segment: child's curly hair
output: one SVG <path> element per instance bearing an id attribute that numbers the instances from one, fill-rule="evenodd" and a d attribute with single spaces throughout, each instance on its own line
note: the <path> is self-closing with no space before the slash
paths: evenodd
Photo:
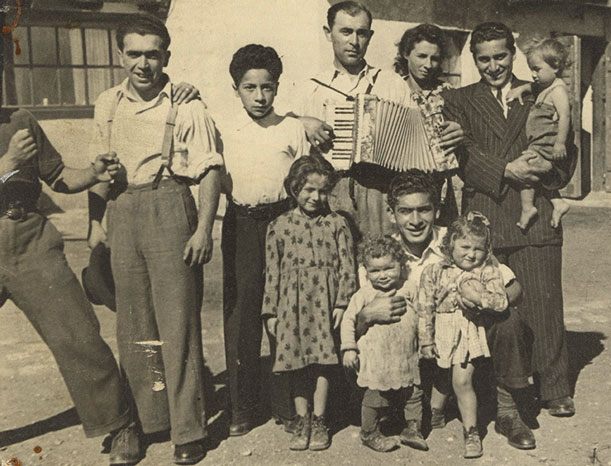
<path id="1" fill-rule="evenodd" d="M 535 38 L 530 40 L 527 44 L 526 56 L 530 57 L 537 53 L 540 54 L 542 59 L 551 67 L 557 70 L 557 76 L 560 76 L 565 69 L 571 65 L 568 49 L 556 39 L 549 38 L 545 39 L 541 38 Z"/>
<path id="2" fill-rule="evenodd" d="M 439 197 L 436 178 L 432 173 L 428 173 L 418 169 L 411 169 L 397 176 L 391 181 L 387 197 L 387 202 L 390 208 L 394 209 L 397 204 L 400 197 L 406 195 L 418 193 L 422 193 L 429 194 L 434 207 L 438 209 L 439 203 Z"/>
<path id="3" fill-rule="evenodd" d="M 488 251 L 487 260 L 491 254 L 491 243 L 490 224 L 487 218 L 479 212 L 475 211 L 471 211 L 466 214 L 461 216 L 454 220 L 448 228 L 447 232 L 442 241 L 441 250 L 448 260 L 452 261 L 452 250 L 456 239 L 465 239 L 469 234 L 479 238 L 484 238 L 486 243 L 486 250 Z"/>
<path id="4" fill-rule="evenodd" d="M 398 262 L 402 264 L 405 262 L 406 254 L 400 243 L 390 236 L 376 236 L 372 237 L 369 237 L 358 246 L 358 261 L 366 267 L 369 259 L 383 257 L 388 255 Z"/>
<path id="5" fill-rule="evenodd" d="M 287 193 L 291 198 L 295 199 L 301 190 L 306 184 L 308 176 L 312 174 L 318 174 L 327 178 L 329 192 L 333 187 L 337 180 L 336 172 L 331 164 L 322 156 L 314 152 L 307 156 L 303 156 L 294 161 L 290 168 L 289 172 L 284 181 L 284 186 Z"/>
<path id="6" fill-rule="evenodd" d="M 272 47 L 268 47 L 258 44 L 249 44 L 235 51 L 229 67 L 230 74 L 236 86 L 238 87 L 244 75 L 251 69 L 264 69 L 268 71 L 274 81 L 278 81 L 283 69 L 282 63 L 277 53 Z"/>

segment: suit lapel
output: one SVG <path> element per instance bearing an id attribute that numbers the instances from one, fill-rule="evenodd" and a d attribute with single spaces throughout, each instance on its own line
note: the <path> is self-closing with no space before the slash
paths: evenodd
<path id="1" fill-rule="evenodd" d="M 503 139 L 503 143 L 501 152 L 498 156 L 505 157 L 509 149 L 524 127 L 532 104 L 532 96 L 529 96 L 524 99 L 524 105 L 520 105 L 518 101 L 512 101 L 509 107 L 505 137 Z M 512 88 L 525 83 L 526 82 L 515 79 L 512 82 Z"/>
<path id="2" fill-rule="evenodd" d="M 499 103 L 495 98 L 492 93 L 489 86 L 481 82 L 476 85 L 476 88 L 474 94 L 474 98 L 471 103 L 475 110 L 481 115 L 483 120 L 490 128 L 499 139 L 503 139 L 505 135 L 507 122 L 504 116 L 503 111 Z"/>

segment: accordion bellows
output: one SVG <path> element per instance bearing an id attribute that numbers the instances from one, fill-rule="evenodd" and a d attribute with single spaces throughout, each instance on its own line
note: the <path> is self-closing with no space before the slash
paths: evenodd
<path id="1" fill-rule="evenodd" d="M 333 126 L 335 136 L 332 149 L 326 156 L 337 170 L 348 170 L 353 163 L 365 162 L 379 165 L 392 170 L 400 172 L 415 168 L 427 171 L 446 171 L 458 167 L 455 154 L 445 154 L 440 145 L 439 136 L 443 119 L 441 108 L 437 109 L 426 102 L 414 108 L 408 107 L 370 95 L 359 94 L 354 101 L 327 106 L 327 121 Z"/>

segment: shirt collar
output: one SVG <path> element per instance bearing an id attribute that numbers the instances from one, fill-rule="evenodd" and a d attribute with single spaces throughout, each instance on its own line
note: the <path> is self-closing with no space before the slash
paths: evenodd
<path id="1" fill-rule="evenodd" d="M 244 108 L 242 107 L 238 113 L 234 116 L 233 121 L 233 128 L 237 131 L 242 130 L 250 125 L 257 124 L 255 120 L 252 118 L 250 116 Z M 274 108 L 273 107 L 268 115 L 275 114 Z"/>
<path id="2" fill-rule="evenodd" d="M 427 257 L 433 254 L 443 257 L 445 256 L 441 248 L 444 237 L 446 233 L 446 228 L 442 227 L 434 226 L 432 232 L 433 237 L 421 257 L 419 257 L 411 253 L 405 246 L 401 237 L 400 233 L 396 233 L 392 236 L 402 244 L 408 260 L 410 262 L 420 262 L 426 260 Z"/>
<path id="3" fill-rule="evenodd" d="M 171 81 L 168 76 L 164 74 L 162 79 L 166 79 L 166 84 L 155 98 L 148 102 L 144 102 L 146 108 L 151 108 L 155 106 L 159 103 L 165 98 L 171 98 L 172 92 L 172 85 Z M 132 102 L 141 102 L 141 100 L 135 96 L 129 87 L 129 78 L 125 78 L 119 87 L 118 91 L 118 96 L 126 98 Z"/>
<path id="4" fill-rule="evenodd" d="M 369 84 L 373 84 L 373 77 L 378 69 L 378 68 L 372 66 L 365 62 L 365 65 L 361 71 L 357 74 L 355 78 L 357 82 L 361 79 L 366 79 Z M 349 74 L 344 70 L 340 70 L 334 63 L 332 68 L 324 73 L 321 77 L 324 77 L 323 82 L 331 83 L 341 75 L 345 75 Z"/>

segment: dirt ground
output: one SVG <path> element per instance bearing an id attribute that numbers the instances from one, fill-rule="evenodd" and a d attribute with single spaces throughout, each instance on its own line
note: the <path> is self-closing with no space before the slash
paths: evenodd
<path id="1" fill-rule="evenodd" d="M 470 461 L 462 459 L 462 426 L 455 418 L 442 430 L 435 430 L 428 437 L 430 452 L 418 452 L 405 447 L 388 454 L 376 453 L 360 445 L 357 426 L 349 425 L 334 434 L 331 448 L 323 452 L 289 452 L 288 447 L 289 436 L 271 420 L 242 437 L 227 439 L 227 421 L 221 410 L 227 398 L 223 383 L 224 364 L 222 332 L 219 221 L 215 229 L 215 252 L 213 262 L 206 266 L 206 286 L 203 316 L 205 355 L 214 378 L 216 393 L 210 428 L 210 449 L 201 464 L 286 465 L 368 465 L 383 461 L 387 464 L 442 465 L 450 464 L 587 466 L 611 465 L 611 357 L 606 340 L 611 333 L 611 297 L 609 281 L 611 274 L 611 247 L 608 242 L 611 229 L 611 207 L 594 208 L 574 206 L 565 221 L 564 274 L 565 313 L 572 381 L 575 389 L 576 416 L 566 419 L 553 418 L 543 411 L 538 415 L 537 449 L 529 451 L 519 451 L 509 446 L 504 438 L 495 433 L 492 422 L 488 423 L 484 442 L 484 457 Z M 22 465 L 81 466 L 106 465 L 108 461 L 104 438 L 86 439 L 52 356 L 21 312 L 10 301 L 1 309 L 2 325 L 0 372 L 0 463 L 8 465 L 11 458 L 18 458 Z M 78 275 L 89 258 L 84 240 L 84 212 L 71 212 L 57 217 L 56 222 L 67 238 L 66 251 L 69 263 Z M 171 465 L 173 449 L 168 437 L 162 435 L 152 439 L 141 466 Z M 96 312 L 101 322 L 103 338 L 116 350 L 115 315 L 105 308 L 97 307 Z"/>

